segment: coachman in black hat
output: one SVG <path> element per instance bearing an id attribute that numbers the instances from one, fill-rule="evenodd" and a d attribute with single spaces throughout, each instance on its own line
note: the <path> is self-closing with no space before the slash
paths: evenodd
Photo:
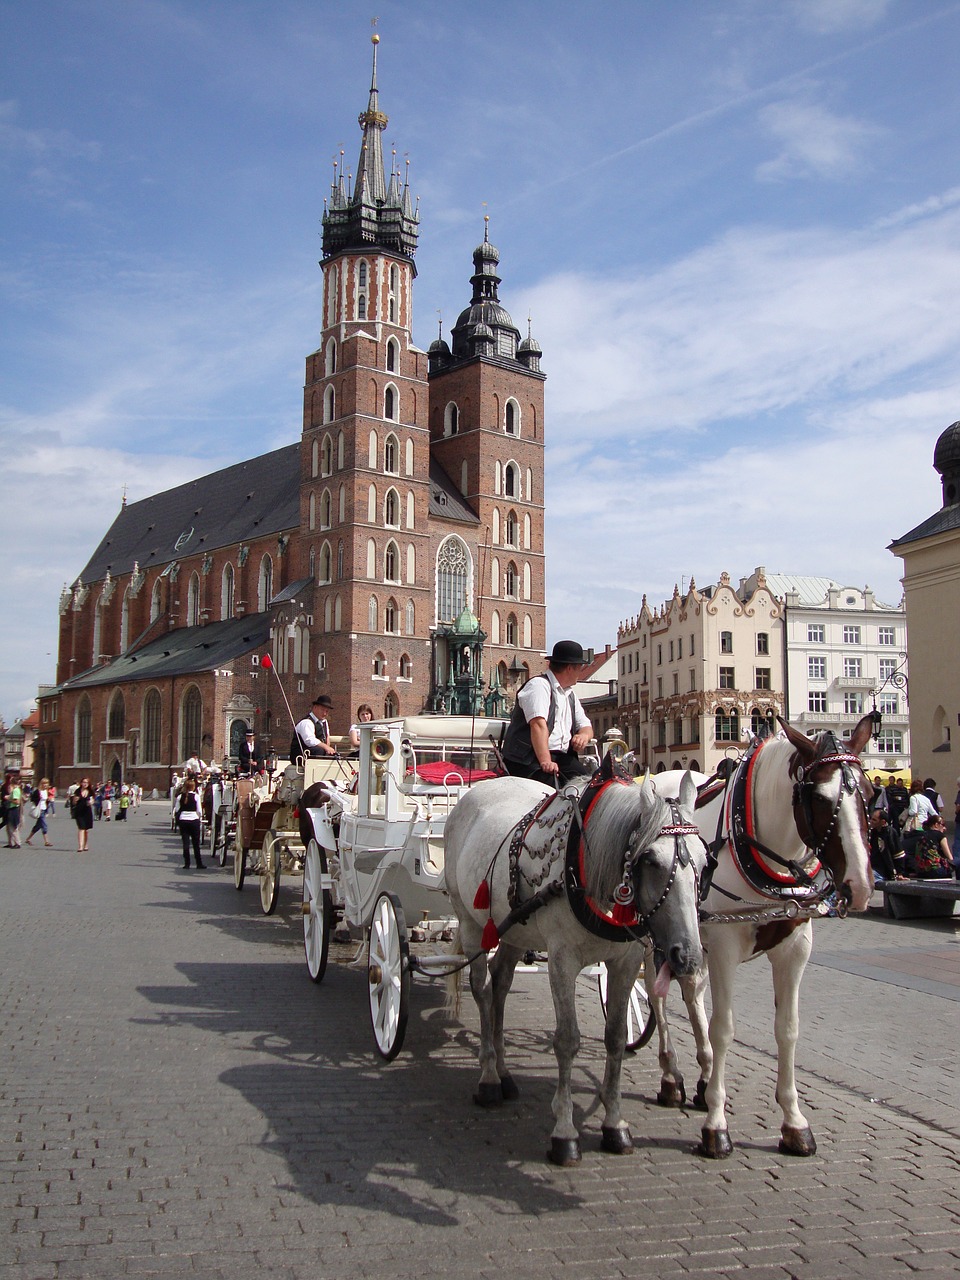
<path id="1" fill-rule="evenodd" d="M 326 712 L 334 708 L 333 698 L 321 693 L 314 699 L 310 713 L 295 726 L 295 733 L 291 745 L 291 762 L 298 756 L 309 757 L 333 756 L 336 752 L 330 742 L 330 732 Z"/>
<path id="2" fill-rule="evenodd" d="M 519 692 L 503 744 L 504 762 L 509 773 L 560 786 L 582 773 L 579 754 L 589 743 L 593 735 L 592 726 L 572 688 L 580 678 L 587 660 L 581 645 L 574 640 L 557 641 L 548 659 L 547 671 L 528 680 Z"/>

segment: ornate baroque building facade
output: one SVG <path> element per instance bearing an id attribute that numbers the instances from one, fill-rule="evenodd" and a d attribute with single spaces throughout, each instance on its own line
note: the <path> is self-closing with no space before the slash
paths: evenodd
<path id="1" fill-rule="evenodd" d="M 620 726 L 641 767 L 648 767 L 654 772 L 683 767 L 710 772 L 743 739 L 761 728 L 769 712 L 783 714 L 783 610 L 761 574 L 751 591 L 738 591 L 725 572 L 717 584 L 698 590 L 693 579 L 685 595 L 678 590 L 660 609 L 651 610 L 644 596 L 640 613 L 618 628 Z"/>
<path id="2" fill-rule="evenodd" d="M 473 254 L 472 296 L 450 333 L 423 351 L 412 342 L 415 258 L 420 226 L 406 176 L 384 166 L 381 137 L 388 120 L 380 109 L 375 36 L 373 69 L 355 181 L 340 168 L 324 211 L 320 344 L 307 358 L 300 442 L 124 507 L 76 580 L 61 596 L 57 682 L 40 690 L 39 767 L 63 786 L 82 777 L 134 777 L 146 787 L 166 787 L 170 768 L 195 752 L 215 761 L 233 753 L 247 726 L 283 753 L 292 731 L 276 679 L 259 662 L 270 651 L 286 696 L 298 716 L 321 690 L 335 699 L 334 732 L 345 732 L 363 701 L 385 716 L 431 711 L 504 710 L 545 647 L 544 476 L 544 378 L 539 345 L 519 332 L 499 298 L 499 255 L 486 234 Z"/>
<path id="3" fill-rule="evenodd" d="M 878 602 L 869 589 L 846 588 L 828 578 L 770 573 L 759 567 L 735 586 L 727 573 L 714 585 L 698 590 L 692 579 L 686 595 L 679 591 L 659 609 L 651 610 L 645 600 L 638 616 L 621 625 L 618 635 L 618 723 L 640 764 L 652 769 L 687 767 L 711 772 L 720 760 L 762 729 L 770 713 L 782 715 L 810 737 L 829 728 L 846 739 L 865 713 L 877 708 L 882 716 L 881 728 L 861 754 L 867 770 L 899 769 L 909 762 L 910 744 L 906 703 L 906 617 L 903 610 Z"/>

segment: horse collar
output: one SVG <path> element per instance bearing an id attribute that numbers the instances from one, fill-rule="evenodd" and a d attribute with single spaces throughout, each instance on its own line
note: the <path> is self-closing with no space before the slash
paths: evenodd
<path id="1" fill-rule="evenodd" d="M 727 840 L 735 864 L 743 877 L 752 888 L 766 898 L 817 899 L 830 891 L 827 873 L 816 857 L 812 868 L 792 858 L 782 856 L 757 838 L 753 800 L 754 772 L 760 760 L 763 749 L 773 738 L 753 741 L 736 766 L 729 780 L 725 807 L 727 815 Z"/>

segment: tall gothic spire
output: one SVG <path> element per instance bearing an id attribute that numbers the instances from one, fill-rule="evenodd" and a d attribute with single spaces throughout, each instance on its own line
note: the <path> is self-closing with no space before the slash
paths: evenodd
<path id="1" fill-rule="evenodd" d="M 401 183 L 395 159 L 391 163 L 389 190 L 385 178 L 382 137 L 389 118 L 380 110 L 377 80 L 377 53 L 380 37 L 376 33 L 372 36 L 373 50 L 371 83 L 367 107 L 357 118 L 363 134 L 356 176 L 352 192 L 344 190 L 342 166 L 332 185 L 330 199 L 323 216 L 323 253 L 325 259 L 347 249 L 384 248 L 412 258 L 416 250 L 419 228 L 419 213 L 413 208 L 407 178 Z"/>
<path id="2" fill-rule="evenodd" d="M 375 32 L 372 37 L 373 51 L 371 83 L 367 109 L 358 116 L 358 122 L 363 132 L 354 193 L 354 202 L 374 208 L 384 203 L 386 196 L 381 134 L 388 123 L 388 118 L 379 108 L 377 80 L 377 52 L 379 37 Z"/>

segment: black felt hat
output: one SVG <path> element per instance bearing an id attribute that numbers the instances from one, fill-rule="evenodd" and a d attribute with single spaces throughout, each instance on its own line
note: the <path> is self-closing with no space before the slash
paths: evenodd
<path id="1" fill-rule="evenodd" d="M 555 643 L 553 650 L 548 656 L 550 662 L 559 665 L 584 665 L 587 661 L 583 648 L 578 642 L 570 640 L 563 640 Z"/>
<path id="2" fill-rule="evenodd" d="M 332 698 L 324 693 L 316 697 L 313 702 L 312 706 L 321 706 L 330 709 L 332 709 L 334 705 Z"/>

